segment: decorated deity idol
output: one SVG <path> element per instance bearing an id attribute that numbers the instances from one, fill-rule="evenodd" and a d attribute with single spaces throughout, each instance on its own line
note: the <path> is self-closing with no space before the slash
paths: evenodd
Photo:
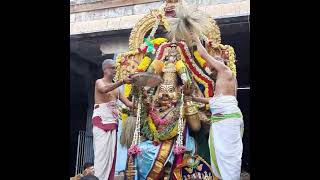
<path id="1" fill-rule="evenodd" d="M 132 74 L 132 78 L 136 81 L 131 85 L 125 85 L 124 94 L 135 102 L 135 110 L 122 112 L 123 128 L 120 141 L 122 145 L 128 148 L 128 159 L 126 163 L 126 179 L 217 179 L 210 166 L 211 160 L 208 154 L 208 115 L 209 109 L 206 105 L 193 102 L 191 96 L 193 95 L 205 97 L 213 97 L 215 73 L 210 71 L 206 64 L 188 38 L 188 31 L 196 32 L 201 36 L 209 52 L 215 56 L 219 56 L 228 60 L 228 65 L 235 72 L 233 47 L 220 44 L 220 31 L 214 20 L 197 10 L 188 11 L 184 9 L 178 0 L 165 2 L 159 9 L 155 9 L 141 19 L 132 29 L 129 41 L 129 51 L 118 56 L 117 61 L 117 74 L 115 81 L 120 80 L 128 74 Z M 168 33 L 167 39 L 158 35 L 164 32 L 156 33 L 159 26 L 163 27 L 163 31 Z M 184 30 L 183 26 L 188 26 Z"/>

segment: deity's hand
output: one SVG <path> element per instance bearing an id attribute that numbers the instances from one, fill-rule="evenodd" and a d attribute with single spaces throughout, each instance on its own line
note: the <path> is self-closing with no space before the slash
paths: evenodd
<path id="1" fill-rule="evenodd" d="M 194 87 L 189 83 L 187 83 L 183 85 L 183 93 L 188 96 L 190 96 L 194 91 Z"/>

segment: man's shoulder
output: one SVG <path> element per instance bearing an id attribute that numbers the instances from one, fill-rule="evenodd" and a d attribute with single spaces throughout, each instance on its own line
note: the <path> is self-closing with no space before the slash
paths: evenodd
<path id="1" fill-rule="evenodd" d="M 102 78 L 98 79 L 97 78 L 96 83 L 97 83 L 103 80 L 102 79 Z"/>
<path id="2" fill-rule="evenodd" d="M 96 85 L 99 84 L 101 85 L 106 84 L 104 83 L 102 78 L 96 80 Z"/>

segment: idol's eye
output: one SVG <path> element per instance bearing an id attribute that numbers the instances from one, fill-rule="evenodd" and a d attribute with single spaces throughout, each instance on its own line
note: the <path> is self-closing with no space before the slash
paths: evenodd
<path id="1" fill-rule="evenodd" d="M 172 93 L 174 92 L 174 87 L 169 87 L 169 92 Z"/>

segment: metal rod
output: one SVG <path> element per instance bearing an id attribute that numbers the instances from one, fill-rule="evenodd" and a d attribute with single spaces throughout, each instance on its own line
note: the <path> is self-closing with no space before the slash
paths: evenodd
<path id="1" fill-rule="evenodd" d="M 76 162 L 76 166 L 75 177 L 77 175 L 78 169 L 79 159 L 79 155 L 80 141 L 80 133 L 79 131 L 78 138 L 77 153 Z"/>
<path id="2" fill-rule="evenodd" d="M 236 88 L 239 90 L 245 89 L 249 89 L 250 91 L 250 87 L 242 87 L 240 88 Z"/>

